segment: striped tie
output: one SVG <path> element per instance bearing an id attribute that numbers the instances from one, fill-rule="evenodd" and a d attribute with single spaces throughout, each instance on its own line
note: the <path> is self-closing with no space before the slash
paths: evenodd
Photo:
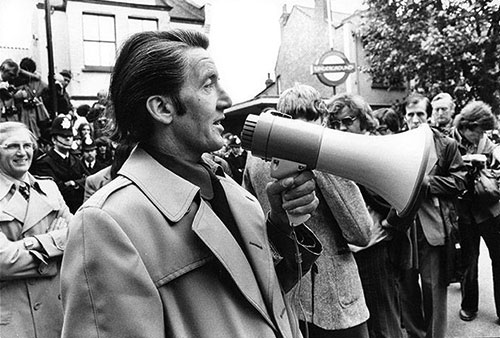
<path id="1" fill-rule="evenodd" d="M 20 194 L 21 194 L 26 201 L 30 201 L 29 200 L 30 193 L 29 186 L 25 184 L 21 185 L 19 185 L 18 189 Z"/>

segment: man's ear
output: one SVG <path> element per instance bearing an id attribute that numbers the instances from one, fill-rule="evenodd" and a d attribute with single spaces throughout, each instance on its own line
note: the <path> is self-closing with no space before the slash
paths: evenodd
<path id="1" fill-rule="evenodd" d="M 154 95 L 149 97 L 146 102 L 146 106 L 148 111 L 153 119 L 163 124 L 169 124 L 172 122 L 175 111 L 174 106 L 171 101 L 168 97 L 158 95 Z"/>

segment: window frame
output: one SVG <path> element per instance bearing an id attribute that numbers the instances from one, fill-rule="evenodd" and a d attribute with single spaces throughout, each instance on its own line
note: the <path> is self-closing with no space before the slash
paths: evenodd
<path id="1" fill-rule="evenodd" d="M 101 58 L 101 49 L 103 44 L 113 45 L 114 52 L 116 53 L 117 47 L 116 17 L 114 14 L 110 14 L 90 12 L 82 12 L 82 33 L 83 55 L 83 72 L 111 72 L 113 68 L 113 62 L 109 65 L 103 65 Z M 113 22 L 113 29 L 112 40 L 101 39 L 101 33 L 99 25 L 98 28 L 98 35 L 99 35 L 97 39 L 90 39 L 86 37 L 85 21 L 85 16 L 92 16 L 97 17 L 97 21 L 101 17 L 105 17 L 112 18 Z M 86 54 L 86 42 L 97 43 L 99 44 L 99 64 L 87 64 Z"/>

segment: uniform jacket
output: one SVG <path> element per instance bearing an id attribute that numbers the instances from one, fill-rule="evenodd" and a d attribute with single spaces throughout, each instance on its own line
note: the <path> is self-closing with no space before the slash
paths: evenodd
<path id="1" fill-rule="evenodd" d="M 61 256 L 65 247 L 67 230 L 63 229 L 47 232 L 49 226 L 57 217 L 63 217 L 69 222 L 71 214 L 54 182 L 47 179 L 41 181 L 30 176 L 31 184 L 30 198 L 25 218 L 23 209 L 19 207 L 24 201 L 19 193 L 14 194 L 10 200 L 0 212 L 0 337 L 33 338 L 59 338 L 62 326 L 62 307 L 59 284 L 59 271 Z M 13 243 L 29 236 L 33 236 L 37 238 L 47 253 L 41 256 L 38 252 L 26 250 L 22 242 Z M 11 189 L 11 183 L 0 174 L 0 199 L 4 199 Z"/>
<path id="2" fill-rule="evenodd" d="M 323 252 L 316 262 L 311 272 L 302 279 L 302 284 L 300 298 L 307 316 L 307 321 L 328 330 L 335 330 L 349 328 L 360 324 L 366 321 L 369 315 L 365 302 L 361 282 L 355 261 L 351 252 L 348 248 L 348 243 L 364 246 L 368 244 L 370 237 L 370 229 L 372 221 L 358 187 L 351 181 L 335 176 L 315 171 L 317 188 L 316 193 L 320 200 L 320 204 L 310 219 L 306 223 L 320 239 L 323 245 Z M 270 176 L 270 164 L 249 154 L 243 177 L 243 186 L 258 198 L 265 212 L 270 209 L 265 190 L 265 185 L 273 180 Z M 304 320 L 303 316 L 299 311 L 299 317 Z"/>
<path id="3" fill-rule="evenodd" d="M 62 194 L 64 199 L 70 210 L 73 214 L 80 207 L 83 202 L 85 178 L 87 174 L 87 171 L 79 159 L 74 155 L 70 153 L 69 155 L 69 159 L 64 159 L 55 152 L 54 149 L 50 149 L 47 153 L 37 158 L 30 170 L 31 173 L 41 176 L 48 176 L 53 178 Z M 65 186 L 64 183 L 71 180 L 75 181 L 76 186 Z"/>
<path id="4" fill-rule="evenodd" d="M 65 315 L 62 337 L 132 337 L 136 338 L 175 337 L 260 337 L 291 337 L 291 318 L 278 282 L 268 239 L 283 238 L 271 225 L 266 231 L 264 216 L 257 200 L 229 178 L 220 178 L 237 226 L 242 236 L 248 260 L 234 238 L 205 201 L 200 198 L 199 188 L 163 167 L 141 148 L 136 148 L 120 170 L 117 177 L 94 194 L 81 208 L 70 225 L 68 247 L 63 260 L 61 285 Z M 294 255 L 293 242 L 288 238 L 273 242 L 282 259 L 276 269 L 284 272 Z M 306 271 L 317 256 L 302 248 L 303 267 Z M 298 271 L 290 268 L 289 275 L 281 278 L 296 278 Z"/>
<path id="5" fill-rule="evenodd" d="M 437 162 L 432 168 L 427 177 L 429 182 L 422 187 L 424 197 L 417 213 L 421 223 L 423 232 L 429 244 L 433 246 L 444 245 L 447 237 L 452 227 L 456 225 L 457 218 L 455 206 L 458 196 L 465 190 L 466 174 L 465 166 L 460 155 L 456 141 L 436 130 L 432 128 L 434 145 L 436 153 Z"/>

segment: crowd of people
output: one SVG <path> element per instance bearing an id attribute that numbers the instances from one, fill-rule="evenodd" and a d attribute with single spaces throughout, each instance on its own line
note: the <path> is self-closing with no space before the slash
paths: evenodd
<path id="1" fill-rule="evenodd" d="M 325 100 L 315 88 L 299 83 L 281 93 L 274 113 L 336 130 L 375 137 L 400 133 L 428 123 L 432 131 L 432 152 L 436 159 L 424 177 L 418 202 L 410 214 L 401 218 L 389 203 L 367 187 L 338 176 L 307 169 L 290 178 L 271 178 L 271 164 L 243 149 L 239 136 L 224 132 L 221 122 L 232 102 L 218 80 L 217 69 L 207 50 L 209 41 L 202 33 L 186 30 L 136 33 L 124 43 L 113 69 L 109 91 L 99 90 L 95 104 L 73 107 L 66 89 L 73 75 L 65 69 L 57 75 L 57 105 L 28 57 L 17 63 L 9 59 L 0 64 L 0 312 L 0 337 L 254 337 L 445 338 L 447 326 L 447 287 L 451 283 L 461 282 L 462 300 L 458 315 L 464 321 L 474 320 L 479 313 L 478 264 L 480 237 L 486 244 L 492 264 L 494 302 L 500 326 L 500 201 L 480 202 L 474 188 L 479 169 L 500 164 L 497 119 L 487 103 L 473 100 L 457 112 L 452 95 L 443 92 L 431 98 L 411 92 L 400 107 L 374 110 L 361 96 L 343 92 Z M 288 216 L 311 216 L 303 224 L 290 224 Z"/>

